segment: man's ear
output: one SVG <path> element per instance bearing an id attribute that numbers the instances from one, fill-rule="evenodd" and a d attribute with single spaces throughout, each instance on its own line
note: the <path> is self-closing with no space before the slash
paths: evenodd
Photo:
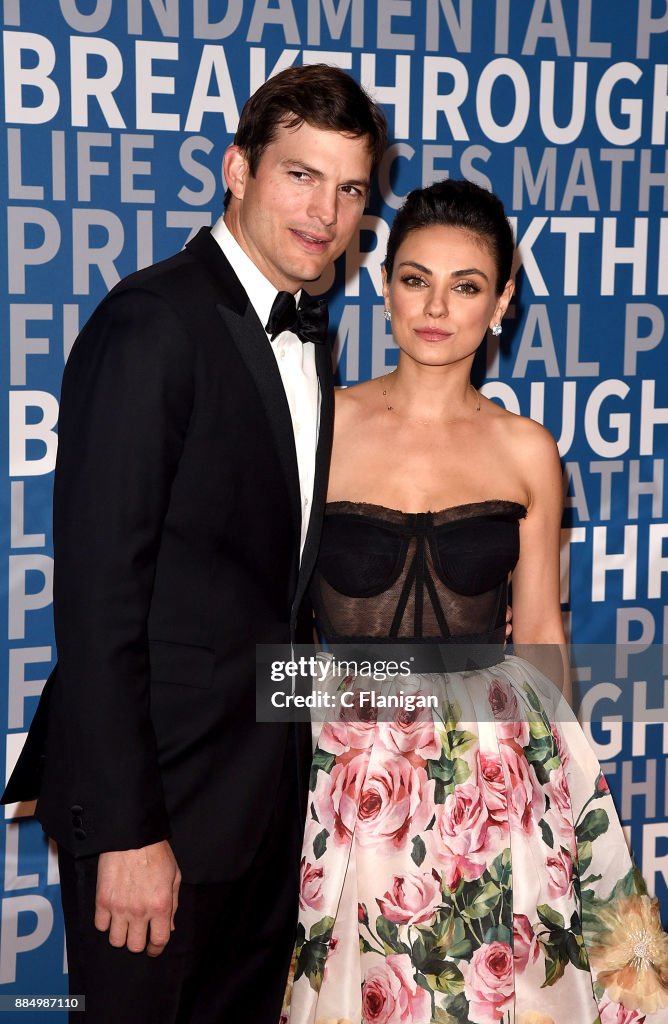
<path id="1" fill-rule="evenodd" d="M 233 144 L 228 147 L 224 155 L 223 162 L 223 170 L 227 186 L 234 197 L 238 199 L 242 199 L 245 191 L 246 184 L 249 174 L 248 162 L 244 153 L 239 147 Z"/>

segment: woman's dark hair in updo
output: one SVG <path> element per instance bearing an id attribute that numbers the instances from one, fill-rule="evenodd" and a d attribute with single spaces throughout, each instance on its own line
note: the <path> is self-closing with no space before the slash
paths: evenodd
<path id="1" fill-rule="evenodd" d="M 461 228 L 478 237 L 494 256 L 497 271 L 496 294 L 500 294 L 511 275 L 514 250 L 513 234 L 501 201 L 497 196 L 485 189 L 466 180 L 448 179 L 424 188 L 411 191 L 396 215 L 390 231 L 385 262 L 387 277 L 391 279 L 397 250 L 412 230 L 438 225 Z"/>

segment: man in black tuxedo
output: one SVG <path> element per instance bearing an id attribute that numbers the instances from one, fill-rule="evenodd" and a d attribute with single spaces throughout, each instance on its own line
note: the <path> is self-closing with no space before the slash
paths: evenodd
<path id="1" fill-rule="evenodd" d="M 255 644 L 309 642 L 312 628 L 305 593 L 314 562 L 325 498 L 333 409 L 330 351 L 326 342 L 326 311 L 302 292 L 346 248 L 363 210 L 371 176 L 386 143 L 384 116 L 354 81 L 340 70 L 323 66 L 291 68 L 267 82 L 247 103 L 223 165 L 228 188 L 224 218 L 198 234 L 180 254 L 122 280 L 97 308 L 72 349 L 63 380 L 54 502 L 54 607 L 58 664 L 45 689 L 28 740 L 3 799 L 38 799 L 37 817 L 58 843 L 72 992 L 86 995 L 88 1021 L 133 1024 L 277 1024 L 294 935 L 300 848 L 311 742 L 296 725 L 260 724 L 255 721 Z"/>

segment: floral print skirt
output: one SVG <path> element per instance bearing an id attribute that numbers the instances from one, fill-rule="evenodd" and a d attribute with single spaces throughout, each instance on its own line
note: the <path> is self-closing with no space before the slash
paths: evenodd
<path id="1" fill-rule="evenodd" d="M 411 676 L 414 688 L 440 694 L 437 708 L 427 716 L 399 714 L 394 721 L 339 720 L 322 725 L 313 761 L 310 802 L 301 866 L 300 922 L 282 1020 L 283 1024 L 588 1024 L 634 1024 L 668 1022 L 668 941 L 659 924 L 657 903 L 649 899 L 632 862 L 604 777 L 578 722 L 551 683 L 527 662 L 511 656 L 492 668 L 439 676 Z"/>

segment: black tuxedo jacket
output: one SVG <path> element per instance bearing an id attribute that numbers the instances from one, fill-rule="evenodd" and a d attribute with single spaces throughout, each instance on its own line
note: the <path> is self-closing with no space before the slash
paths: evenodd
<path id="1" fill-rule="evenodd" d="M 284 757 L 298 759 L 304 811 L 311 739 L 304 727 L 255 722 L 255 644 L 311 641 L 310 613 L 304 598 L 319 542 L 332 434 L 333 403 L 330 352 L 326 345 L 315 346 L 322 401 L 314 493 L 306 548 L 299 565 L 301 510 L 297 461 L 290 413 L 274 355 L 249 299 L 208 229 L 203 229 L 182 253 L 122 280 L 98 307 L 73 347 L 63 378 L 54 500 L 54 609 L 58 665 L 47 684 L 23 752 L 4 796 L 5 801 L 38 797 L 37 815 L 47 833 L 76 855 L 139 847 L 169 837 L 186 881 L 205 882 L 232 879 L 247 867 L 266 829 Z"/>

